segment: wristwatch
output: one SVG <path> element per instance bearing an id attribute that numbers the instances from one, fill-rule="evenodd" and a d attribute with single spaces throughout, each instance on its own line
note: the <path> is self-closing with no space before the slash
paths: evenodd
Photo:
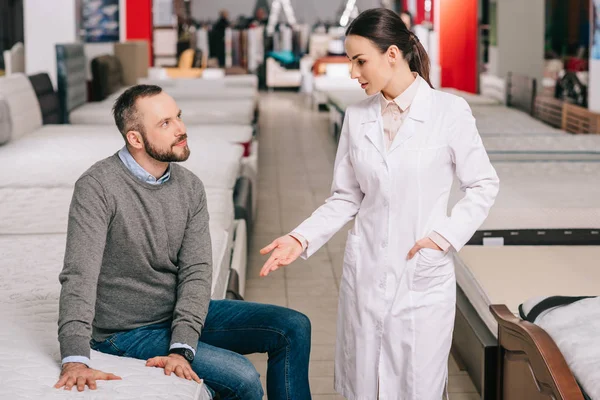
<path id="1" fill-rule="evenodd" d="M 183 357 L 190 363 L 192 363 L 194 359 L 194 354 L 191 349 L 185 348 L 173 348 L 169 350 L 169 354 L 177 354 Z"/>

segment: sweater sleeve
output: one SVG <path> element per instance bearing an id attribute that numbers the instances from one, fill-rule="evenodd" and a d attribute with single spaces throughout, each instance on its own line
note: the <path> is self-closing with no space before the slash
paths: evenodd
<path id="1" fill-rule="evenodd" d="M 82 176 L 75 185 L 69 213 L 66 248 L 63 269 L 59 276 L 59 280 L 62 285 L 59 304 L 58 335 L 62 359 L 74 356 L 90 357 L 90 349 L 89 345 L 95 308 L 97 283 L 102 263 L 110 217 L 109 208 L 103 188 L 97 180 L 90 176 Z"/>
<path id="2" fill-rule="evenodd" d="M 178 255 L 178 276 L 177 299 L 174 311 L 172 326 L 171 347 L 175 344 L 186 344 L 195 350 L 207 314 L 211 296 L 212 276 L 212 247 L 209 226 L 209 216 L 204 188 L 201 183 L 196 193 L 200 201 L 188 219 L 181 248 Z"/>

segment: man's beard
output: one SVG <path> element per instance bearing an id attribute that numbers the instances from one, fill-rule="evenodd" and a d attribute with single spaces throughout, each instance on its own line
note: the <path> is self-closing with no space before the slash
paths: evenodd
<path id="1" fill-rule="evenodd" d="M 143 132 L 141 135 L 145 148 L 147 154 L 154 159 L 160 162 L 181 162 L 186 161 L 189 157 L 190 151 L 188 146 L 183 147 L 183 153 L 179 155 L 173 151 L 173 146 L 182 141 L 187 139 L 187 135 L 184 135 L 177 140 L 168 150 L 160 150 L 155 147 L 147 140 L 146 136 Z"/>

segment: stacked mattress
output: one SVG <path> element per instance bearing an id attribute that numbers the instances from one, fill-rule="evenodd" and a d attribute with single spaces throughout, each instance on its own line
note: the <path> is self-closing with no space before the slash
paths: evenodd
<path id="1" fill-rule="evenodd" d="M 183 100 L 177 102 L 178 107 L 182 110 L 184 122 L 190 126 L 194 125 L 227 124 L 253 125 L 255 115 L 256 103 L 255 99 L 234 98 L 225 100 Z M 69 123 L 79 125 L 114 125 L 114 120 L 112 115 L 113 99 L 109 99 L 96 103 L 87 103 L 72 110 L 69 114 Z"/>
<path id="2" fill-rule="evenodd" d="M 74 388 L 71 392 L 52 388 L 60 375 L 60 354 L 57 336 L 58 303 L 60 291 L 58 276 L 62 268 L 66 239 L 65 234 L 0 235 L 0 262 L 2 266 L 0 277 L 0 320 L 0 373 L 3 378 L 0 387 L 0 397 L 8 399 L 61 399 L 70 398 L 89 399 L 96 398 L 125 400 L 141 398 L 156 399 L 171 398 L 201 400 L 209 399 L 204 386 L 172 376 L 167 377 L 161 369 L 145 367 L 145 361 L 113 356 L 91 351 L 92 367 L 107 372 L 111 372 L 123 378 L 119 381 L 98 381 L 98 389 L 93 392 L 89 390 L 79 394 Z"/>

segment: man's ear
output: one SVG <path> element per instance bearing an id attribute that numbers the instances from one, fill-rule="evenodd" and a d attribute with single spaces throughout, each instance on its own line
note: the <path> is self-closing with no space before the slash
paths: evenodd
<path id="1" fill-rule="evenodd" d="M 134 148 L 138 149 L 142 149 L 144 146 L 143 141 L 141 137 L 141 135 L 139 131 L 131 130 L 126 133 L 126 140 L 128 145 Z"/>

